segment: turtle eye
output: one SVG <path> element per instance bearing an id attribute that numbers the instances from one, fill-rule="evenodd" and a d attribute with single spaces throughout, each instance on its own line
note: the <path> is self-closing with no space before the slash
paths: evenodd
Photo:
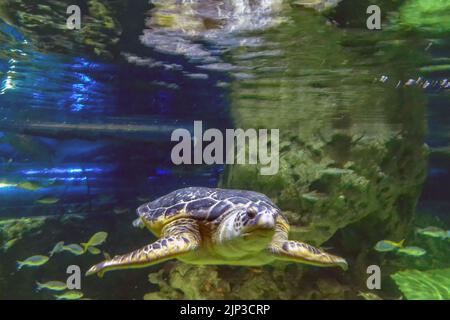
<path id="1" fill-rule="evenodd" d="M 257 212 L 256 208 L 252 208 L 254 207 L 250 208 L 247 211 L 247 216 L 252 219 L 255 218 L 255 217 L 257 213 Z"/>

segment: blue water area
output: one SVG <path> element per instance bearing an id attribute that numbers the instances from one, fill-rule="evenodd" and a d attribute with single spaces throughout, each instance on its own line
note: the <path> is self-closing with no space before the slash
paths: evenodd
<path id="1" fill-rule="evenodd" d="M 170 151 L 175 143 L 170 141 L 171 132 L 179 127 L 192 131 L 193 121 L 201 118 L 205 127 L 224 128 L 229 127 L 230 119 L 226 100 L 222 99 L 225 91 L 204 81 L 188 81 L 179 73 L 157 67 L 152 69 L 119 61 L 115 63 L 99 62 L 86 57 L 38 53 L 16 29 L 1 22 L 1 30 L 20 42 L 19 49 L 3 44 L 0 50 L 15 50 L 18 58 L 0 59 L 1 76 L 0 97 L 0 154 L 3 185 L 0 189 L 0 216 L 35 215 L 43 214 L 43 206 L 36 203 L 38 198 L 48 195 L 59 198 L 59 204 L 50 208 L 45 207 L 45 214 L 60 214 L 64 212 L 103 212 L 116 205 L 127 206 L 137 206 L 136 194 L 149 199 L 164 194 L 181 185 L 197 185 L 216 186 L 223 166 L 201 166 L 184 168 L 175 166 L 170 159 Z M 39 190 L 28 190 L 16 186 L 26 181 L 38 184 Z M 176 65 L 184 61 L 171 61 Z"/>

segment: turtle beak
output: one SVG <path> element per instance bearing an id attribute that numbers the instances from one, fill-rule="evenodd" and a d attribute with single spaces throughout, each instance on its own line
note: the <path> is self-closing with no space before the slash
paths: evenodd
<path id="1" fill-rule="evenodd" d="M 275 227 L 275 220 L 272 214 L 259 214 L 256 218 L 255 225 L 256 225 L 258 229 L 274 229 Z"/>

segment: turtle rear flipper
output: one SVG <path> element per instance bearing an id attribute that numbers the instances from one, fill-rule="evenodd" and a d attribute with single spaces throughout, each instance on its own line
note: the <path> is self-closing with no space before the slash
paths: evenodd
<path id="1" fill-rule="evenodd" d="M 305 243 L 295 241 L 286 240 L 282 241 L 276 241 L 269 246 L 269 251 L 278 259 L 324 267 L 331 267 L 336 266 L 340 267 L 344 270 L 348 270 L 348 265 L 345 259 L 325 252 Z"/>
<path id="2" fill-rule="evenodd" d="M 116 256 L 110 260 L 106 260 L 92 267 L 87 271 L 86 276 L 97 274 L 102 277 L 105 272 L 118 269 L 141 268 L 145 267 L 171 259 L 178 257 L 183 254 L 190 252 L 198 248 L 200 244 L 200 238 L 196 224 L 194 220 L 186 219 L 182 219 L 182 221 L 174 221 L 164 234 L 162 238 L 140 249 L 124 255 Z"/>

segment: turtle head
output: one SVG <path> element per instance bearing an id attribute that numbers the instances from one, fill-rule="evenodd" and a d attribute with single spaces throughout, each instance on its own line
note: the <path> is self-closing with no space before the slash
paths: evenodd
<path id="1" fill-rule="evenodd" d="M 237 220 L 238 224 L 242 226 L 242 230 L 244 235 L 248 234 L 257 233 L 261 233 L 274 232 L 276 223 L 276 216 L 277 212 L 265 207 L 251 206 L 240 214 Z"/>
<path id="2" fill-rule="evenodd" d="M 259 206 L 255 204 L 255 205 L 243 208 L 238 208 L 222 223 L 222 229 L 219 233 L 221 237 L 221 242 L 228 240 L 243 241 L 242 248 L 249 251 L 255 251 L 264 250 L 271 241 L 275 231 L 276 223 L 276 219 L 278 212 L 274 209 L 263 206 Z"/>

